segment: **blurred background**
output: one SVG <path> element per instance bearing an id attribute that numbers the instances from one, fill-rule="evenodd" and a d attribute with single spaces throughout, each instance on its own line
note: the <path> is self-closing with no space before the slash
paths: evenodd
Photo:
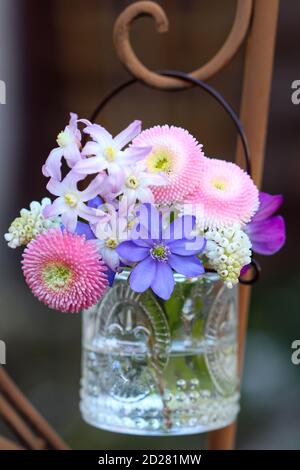
<path id="1" fill-rule="evenodd" d="M 46 181 L 41 172 L 41 166 L 55 144 L 56 135 L 67 124 L 69 111 L 77 112 L 80 117 L 88 117 L 104 95 L 129 76 L 117 60 L 112 43 L 112 28 L 117 15 L 131 2 L 120 0 L 53 0 L 46 2 L 35 0 L 0 0 L 0 79 L 7 83 L 7 104 L 0 106 L 1 169 L 0 174 L 0 233 L 5 233 L 12 219 L 16 217 L 21 207 L 27 207 L 32 200 L 40 200 L 46 193 Z M 283 250 L 275 256 L 261 260 L 263 270 L 260 282 L 253 288 L 242 393 L 242 408 L 239 418 L 237 447 L 241 449 L 300 449 L 300 367 L 291 363 L 291 343 L 300 337 L 299 297 L 300 279 L 299 261 L 300 107 L 291 103 L 291 83 L 300 77 L 298 45 L 300 8 L 299 0 L 284 0 L 280 8 L 271 99 L 263 188 L 266 192 L 283 194 L 285 202 L 281 212 L 286 217 L 288 241 Z M 33 403 L 73 449 L 201 449 L 203 436 L 156 438 L 133 437 L 104 432 L 90 427 L 81 420 L 78 407 L 81 343 L 81 315 L 64 315 L 48 309 L 34 299 L 24 282 L 20 266 L 21 251 L 8 249 L 3 239 L 0 243 L 1 252 L 0 295 L 0 337 L 7 345 L 7 370 Z M 175 0 L 170 2 L 158 1 L 169 15 L 170 29 L 168 34 L 156 35 L 151 19 L 141 19 L 133 26 L 132 41 L 139 58 L 151 68 L 170 68 L 189 71 L 205 63 L 222 45 L 232 25 L 236 0 Z M 135 118 L 142 118 L 144 127 L 166 123 L 184 126 L 203 143 L 206 154 L 233 160 L 237 135 L 222 109 L 201 91 L 193 90 L 172 94 L 151 90 L 139 85 L 123 93 L 108 106 L 100 117 L 101 123 L 113 133 L 122 129 Z M 211 82 L 238 111 L 240 99 L 244 50 L 242 49 L 232 63 Z"/>

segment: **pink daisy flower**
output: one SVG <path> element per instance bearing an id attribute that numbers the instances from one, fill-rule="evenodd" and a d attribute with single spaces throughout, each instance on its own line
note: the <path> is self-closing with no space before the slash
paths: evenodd
<path id="1" fill-rule="evenodd" d="M 156 203 L 171 203 L 182 202 L 187 194 L 195 189 L 199 181 L 199 176 L 203 163 L 204 155 L 202 151 L 202 147 L 188 131 L 178 127 L 165 125 L 163 126 L 155 126 L 142 132 L 133 141 L 132 146 L 143 146 L 152 147 L 152 150 L 146 158 L 145 161 L 147 168 L 150 173 L 160 173 L 167 177 L 167 184 L 163 186 L 150 186 L 154 195 Z"/>
<path id="2" fill-rule="evenodd" d="M 51 229 L 32 240 L 24 251 L 22 263 L 26 282 L 36 297 L 51 308 L 64 312 L 78 312 L 83 308 L 88 308 L 97 302 L 103 295 L 108 285 L 105 265 L 99 257 L 96 245 L 91 241 L 87 241 L 84 236 L 69 233 L 60 229 Z"/>
<path id="3" fill-rule="evenodd" d="M 206 158 L 204 162 L 199 183 L 195 191 L 188 195 L 185 199 L 185 203 L 199 204 L 202 207 L 203 215 L 199 221 L 203 228 L 215 228 L 230 225 L 236 223 L 244 224 L 248 222 L 257 210 L 259 203 L 259 193 L 257 188 L 249 175 L 236 164 L 222 160 Z"/>

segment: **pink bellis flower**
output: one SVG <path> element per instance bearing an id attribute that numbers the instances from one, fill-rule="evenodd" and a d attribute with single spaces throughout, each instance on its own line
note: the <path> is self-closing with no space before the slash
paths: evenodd
<path id="1" fill-rule="evenodd" d="M 201 219 L 197 221 L 202 228 L 207 229 L 221 228 L 235 224 L 243 224 L 249 222 L 259 206 L 259 192 L 250 176 L 237 165 L 227 161 L 209 158 L 205 158 L 202 166 L 202 170 L 197 188 L 191 193 L 185 197 L 185 203 L 192 204 L 196 209 L 198 205 L 203 211 Z"/>
<path id="2" fill-rule="evenodd" d="M 73 171 L 70 171 L 66 177 L 60 182 L 53 178 L 51 178 L 47 185 L 48 191 L 58 197 L 54 200 L 52 204 L 45 207 L 43 211 L 43 214 L 45 218 L 61 215 L 62 217 L 62 223 L 68 232 L 75 232 L 78 217 L 80 217 L 88 222 L 96 224 L 102 218 L 104 219 L 108 216 L 102 210 L 88 206 L 84 203 L 96 197 L 99 193 L 104 174 L 100 174 L 96 176 L 85 190 L 79 192 L 77 185 L 80 180 L 84 179 L 84 175 L 79 175 Z"/>
<path id="3" fill-rule="evenodd" d="M 51 151 L 45 163 L 42 168 L 42 172 L 44 176 L 54 178 L 60 181 L 61 179 L 61 170 L 62 158 L 64 157 L 69 167 L 72 168 L 81 158 L 80 150 L 81 144 L 81 133 L 77 126 L 78 118 L 77 114 L 73 113 L 70 113 L 70 119 L 69 123 L 64 130 L 59 133 L 57 137 L 57 142 L 59 146 Z"/>
<path id="4" fill-rule="evenodd" d="M 165 229 L 163 229 L 161 214 L 157 214 L 157 210 L 152 206 L 145 204 L 143 207 L 150 208 L 151 214 L 158 222 L 155 229 L 150 232 L 148 223 L 146 230 L 144 223 L 140 218 L 139 224 L 144 225 L 140 231 L 142 237 L 122 242 L 116 249 L 117 253 L 124 259 L 136 264 L 131 273 L 130 278 L 130 285 L 133 290 L 137 292 L 143 292 L 150 288 L 161 298 L 165 300 L 169 299 L 174 288 L 174 277 L 173 270 L 188 277 L 198 276 L 204 273 L 204 268 L 196 254 L 200 253 L 205 248 L 206 241 L 202 236 L 194 237 L 185 236 L 185 226 L 190 226 L 192 230 L 196 218 L 189 216 L 184 216 L 176 219 Z"/>
<path id="5" fill-rule="evenodd" d="M 156 174 L 158 173 L 165 176 L 166 181 L 164 185 L 158 185 L 154 180 L 150 188 L 153 193 L 156 203 L 167 204 L 172 204 L 180 202 L 185 202 L 185 196 L 198 187 L 203 165 L 205 161 L 204 153 L 202 151 L 202 146 L 187 130 L 173 126 L 164 125 L 162 126 L 155 126 L 142 132 L 134 140 L 131 148 L 143 146 L 151 146 L 151 151 L 147 156 L 144 162 L 149 173 Z"/>
<path id="6" fill-rule="evenodd" d="M 39 235 L 28 244 L 24 251 L 22 263 L 26 282 L 36 297 L 51 308 L 64 312 L 78 312 L 83 308 L 89 308 L 103 296 L 108 286 L 107 273 L 107 268 L 99 256 L 95 243 L 91 241 L 87 241 L 85 237 L 76 234 L 72 234 L 58 228 L 49 230 Z"/>
<path id="7" fill-rule="evenodd" d="M 124 180 L 124 167 L 128 165 L 133 164 L 145 158 L 152 149 L 148 146 L 130 147 L 124 150 L 122 150 L 129 142 L 141 132 L 141 121 L 135 120 L 124 130 L 114 137 L 108 131 L 98 124 L 90 124 L 85 127 L 84 132 L 88 134 L 92 137 L 93 141 L 87 142 L 82 151 L 82 155 L 88 157 L 79 161 L 75 167 L 76 171 L 84 175 L 97 173 L 106 169 L 109 175 L 122 184 Z"/>
<path id="8" fill-rule="evenodd" d="M 258 209 L 251 221 L 246 225 L 244 229 L 251 241 L 253 251 L 259 254 L 268 255 L 272 255 L 281 249 L 285 242 L 285 223 L 283 217 L 279 215 L 273 215 L 281 205 L 283 200 L 282 195 L 273 195 L 262 192 L 259 195 L 260 204 Z"/>

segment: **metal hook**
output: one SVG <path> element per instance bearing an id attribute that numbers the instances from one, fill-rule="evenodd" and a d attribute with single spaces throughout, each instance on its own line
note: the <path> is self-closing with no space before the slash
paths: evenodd
<path id="1" fill-rule="evenodd" d="M 156 30 L 160 33 L 168 31 L 169 25 L 168 19 L 164 11 L 161 6 L 152 1 L 139 1 L 130 5 L 120 14 L 115 23 L 113 34 L 113 39 L 117 54 L 120 60 L 132 76 L 152 87 L 161 89 L 186 88 L 190 86 L 189 83 L 170 77 L 162 76 L 146 67 L 137 57 L 130 43 L 130 28 L 132 23 L 138 18 L 142 16 L 150 16 L 154 19 L 156 26 Z M 211 60 L 207 63 L 189 74 L 191 77 L 202 80 L 206 80 L 212 77 L 228 64 L 238 51 L 242 44 L 247 34 L 250 23 L 253 6 L 253 0 L 238 0 L 234 22 L 231 30 L 224 44 Z"/>

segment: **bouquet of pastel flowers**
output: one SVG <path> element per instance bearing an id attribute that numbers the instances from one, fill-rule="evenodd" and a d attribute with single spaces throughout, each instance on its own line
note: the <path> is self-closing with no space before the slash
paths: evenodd
<path id="1" fill-rule="evenodd" d="M 116 272 L 130 268 L 129 282 L 132 290 L 142 292 L 151 288 L 156 295 L 165 300 L 170 297 L 174 288 L 174 271 L 189 278 L 203 275 L 206 270 L 215 270 L 229 289 L 236 284 L 252 262 L 252 252 L 269 255 L 279 250 L 285 242 L 285 225 L 282 217 L 274 214 L 282 203 L 282 196 L 260 193 L 249 175 L 234 163 L 205 156 L 200 143 L 185 129 L 169 125 L 157 126 L 141 131 L 141 121 L 136 120 L 114 137 L 103 127 L 71 113 L 69 123 L 57 137 L 58 146 L 51 151 L 42 169 L 43 175 L 48 178 L 47 189 L 54 197 L 32 202 L 29 209 L 22 209 L 5 234 L 5 238 L 11 248 L 25 246 L 22 263 L 25 280 L 35 296 L 50 307 L 65 312 L 77 312 L 96 303 L 113 284 Z"/>

